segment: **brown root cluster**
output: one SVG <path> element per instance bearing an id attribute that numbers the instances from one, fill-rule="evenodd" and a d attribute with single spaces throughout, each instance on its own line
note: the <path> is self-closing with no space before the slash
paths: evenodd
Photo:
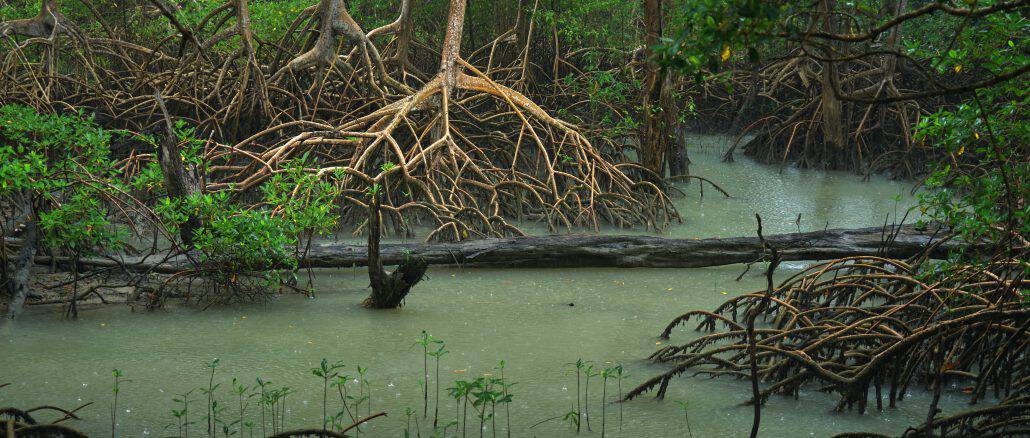
<path id="1" fill-rule="evenodd" d="M 252 31 L 247 0 L 228 0 L 191 27 L 179 22 L 168 4 L 152 1 L 146 12 L 168 23 L 169 35 L 157 42 L 132 38 L 106 26 L 102 14 L 95 17 L 106 36 L 88 34 L 60 14 L 54 1 L 44 0 L 41 16 L 0 26 L 0 101 L 24 103 L 48 111 L 86 111 L 106 126 L 144 133 L 163 133 L 161 97 L 173 119 L 189 121 L 206 143 L 201 191 L 231 190 L 244 197 L 292 161 L 306 156 L 305 169 L 341 183 L 344 195 L 338 204 L 346 221 L 361 232 L 367 219 L 366 193 L 373 188 L 383 194 L 384 227 L 399 233 L 425 232 L 434 241 L 523 234 L 518 223 L 541 223 L 550 231 L 603 226 L 661 228 L 679 218 L 658 181 L 643 177 L 629 166 L 618 143 L 597 140 L 587 129 L 556 117 L 525 93 L 532 75 L 529 58 L 532 24 L 520 14 L 512 29 L 468 56 L 479 68 L 459 53 L 465 1 L 452 1 L 445 40 L 438 48 L 413 36 L 410 1 L 403 1 L 396 21 L 368 31 L 349 15 L 343 0 L 324 0 L 300 12 L 279 41 L 265 41 Z M 130 170 L 157 156 L 129 144 L 123 165 Z"/>
<path id="2" fill-rule="evenodd" d="M 75 413 L 93 403 L 89 402 L 70 410 L 54 406 L 44 405 L 24 410 L 12 407 L 0 408 L 0 437 L 5 438 L 23 437 L 27 438 L 44 437 L 71 438 L 85 438 L 86 435 L 72 428 L 59 424 L 67 420 L 80 418 Z M 52 412 L 61 416 L 48 423 L 41 422 L 35 417 L 44 412 Z"/>
<path id="3" fill-rule="evenodd" d="M 909 75 L 897 67 L 896 61 L 884 61 L 875 56 L 834 63 L 820 61 L 816 56 L 799 49 L 784 58 L 772 61 L 741 76 L 748 89 L 742 96 L 740 115 L 735 121 L 749 138 L 743 147 L 745 153 L 765 162 L 780 164 L 792 163 L 804 167 L 853 170 L 867 174 L 887 173 L 900 177 L 911 177 L 922 173 L 922 164 L 932 157 L 930 148 L 914 141 L 911 133 L 923 111 L 919 101 L 910 100 L 879 104 L 856 103 L 839 99 L 834 92 L 871 99 L 890 99 L 904 94 L 903 84 Z M 747 117 L 749 113 L 759 112 L 761 117 Z"/>
<path id="4" fill-rule="evenodd" d="M 864 413 L 871 402 L 879 409 L 893 407 L 905 397 L 910 387 L 923 386 L 935 394 L 928 421 L 932 428 L 965 428 L 1007 407 L 959 420 L 935 419 L 937 401 L 947 386 L 958 385 L 974 404 L 990 396 L 1024 406 L 1030 376 L 1027 372 L 1030 314 L 1022 297 L 1029 284 L 1023 264 L 1012 259 L 996 260 L 987 267 L 968 266 L 931 274 L 932 267 L 872 256 L 846 258 L 815 264 L 783 281 L 772 293 L 762 323 L 756 328 L 757 375 L 764 383 L 759 402 L 764 404 L 773 393 L 797 398 L 804 387 L 839 395 L 836 410 L 856 409 Z M 665 346 L 649 356 L 652 361 L 671 364 L 671 369 L 642 383 L 626 395 L 627 400 L 656 389 L 659 399 L 664 396 L 672 379 L 678 375 L 729 376 L 746 379 L 750 376 L 748 345 L 743 322 L 750 309 L 761 304 L 764 291 L 733 297 L 712 311 L 694 310 L 672 320 L 660 336 L 669 339 L 676 327 L 697 318 L 700 335 L 684 343 Z"/>

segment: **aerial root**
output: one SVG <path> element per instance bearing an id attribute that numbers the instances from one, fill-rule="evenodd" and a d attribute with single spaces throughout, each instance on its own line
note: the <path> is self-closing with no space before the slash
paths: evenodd
<path id="1" fill-rule="evenodd" d="M 1026 366 L 1028 344 L 1027 323 L 1030 311 L 1020 304 L 1019 291 L 1030 285 L 1023 272 L 1001 259 L 987 267 L 967 267 L 947 273 L 943 278 L 929 282 L 920 280 L 915 267 L 901 261 L 868 256 L 846 258 L 816 264 L 782 282 L 772 295 L 769 309 L 764 315 L 766 327 L 756 330 L 759 377 L 770 385 L 762 390 L 760 404 L 771 394 L 796 396 L 803 386 L 812 384 L 841 396 L 835 409 L 866 410 L 872 388 L 877 409 L 900 402 L 909 386 L 917 382 L 932 387 L 960 381 L 974 403 L 983 398 L 990 389 L 1000 399 L 1030 382 Z M 763 293 L 753 293 L 731 298 L 711 312 L 694 310 L 674 319 L 660 335 L 669 339 L 676 327 L 696 317 L 699 321 L 697 330 L 706 333 L 683 344 L 663 346 L 648 358 L 653 361 L 672 364 L 672 368 L 642 383 L 625 395 L 627 400 L 656 389 L 662 398 L 672 378 L 689 372 L 711 376 L 728 375 L 744 378 L 749 377 L 746 334 L 741 324 L 749 310 L 760 303 Z"/>

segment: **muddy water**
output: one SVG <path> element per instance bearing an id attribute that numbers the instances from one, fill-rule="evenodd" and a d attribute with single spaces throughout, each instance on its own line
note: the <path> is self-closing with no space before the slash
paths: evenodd
<path id="1" fill-rule="evenodd" d="M 387 410 L 390 416 L 372 421 L 363 436 L 403 436 L 407 406 L 421 414 L 422 353 L 411 346 L 422 329 L 445 341 L 448 354 L 442 358 L 441 388 L 450 387 L 452 381 L 494 372 L 499 359 L 507 361 L 506 376 L 517 382 L 511 409 L 512 436 L 575 436 L 575 432 L 556 420 L 540 422 L 566 413 L 575 402 L 575 377 L 567 374 L 565 364 L 580 358 L 602 364 L 624 364 L 629 375 L 622 384 L 625 390 L 664 368 L 640 360 L 657 347 L 656 335 L 669 319 L 691 308 L 711 308 L 731 295 L 762 287 L 760 278 L 750 273 L 737 283 L 740 266 L 666 270 L 643 269 L 505 270 L 431 268 L 428 280 L 418 286 L 402 310 L 372 312 L 359 307 L 368 280 L 361 269 L 325 270 L 316 274 L 317 297 L 286 296 L 266 304 L 199 311 L 175 307 L 148 314 L 135 314 L 120 305 L 82 312 L 78 321 L 60 321 L 54 311 L 37 311 L 0 329 L 0 383 L 13 383 L 0 391 L 0 406 L 71 405 L 94 401 L 72 425 L 93 435 L 110 434 L 111 369 L 119 368 L 130 381 L 119 390 L 118 434 L 122 436 L 165 436 L 177 433 L 170 415 L 173 395 L 207 385 L 205 362 L 220 358 L 214 381 L 223 383 L 217 398 L 229 406 L 224 416 L 239 416 L 228 387 L 233 376 L 251 383 L 256 376 L 296 390 L 287 399 L 286 420 L 290 428 L 317 427 L 322 415 L 321 380 L 309 372 L 323 358 L 343 361 L 352 376 L 356 365 L 368 368 L 373 411 Z M 704 137 L 691 146 L 692 172 L 715 180 L 735 196 L 727 201 L 708 187 L 701 201 L 696 182 L 682 186 L 687 196 L 677 201 L 685 222 L 667 232 L 676 237 L 749 235 L 754 232 L 754 212 L 762 214 L 769 232 L 877 225 L 910 207 L 909 185 L 876 178 L 867 183 L 852 175 L 786 169 L 757 165 L 739 157 L 733 165 L 719 162 L 723 141 Z M 693 436 L 741 436 L 750 429 L 751 409 L 740 405 L 750 389 L 744 381 L 685 378 L 674 380 L 665 403 L 646 398 L 620 405 L 608 404 L 602 421 L 600 379 L 590 382 L 590 434 L 584 422 L 582 435 L 598 436 L 604 420 L 608 436 L 643 437 L 687 436 L 686 421 L 675 401 L 687 401 Z M 929 396 L 916 390 L 897 409 L 864 415 L 832 412 L 835 399 L 810 389 L 797 400 L 775 396 L 763 411 L 762 431 L 765 436 L 820 436 L 854 430 L 896 433 L 924 419 Z M 454 402 L 443 393 L 440 408 L 441 423 L 454 419 Z M 961 396 L 946 393 L 941 403 L 948 412 L 963 407 Z M 203 402 L 192 405 L 194 421 L 202 417 Z M 792 262 L 780 270 L 783 276 L 803 266 Z M 693 333 L 683 328 L 672 339 L 682 341 Z M 258 421 L 258 410 L 251 404 L 247 421 Z M 610 381 L 607 394 L 610 402 L 618 387 Z M 469 436 L 478 436 L 477 423 L 470 421 Z M 498 417 L 498 434 L 504 435 L 504 415 Z M 203 434 L 203 423 L 190 430 L 195 437 Z M 330 415 L 340 404 L 330 397 Z"/>

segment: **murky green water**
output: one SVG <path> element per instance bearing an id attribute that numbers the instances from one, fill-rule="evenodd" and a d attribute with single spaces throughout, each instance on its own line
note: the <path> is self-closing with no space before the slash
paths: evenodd
<path id="1" fill-rule="evenodd" d="M 118 420 L 120 436 L 167 436 L 173 395 L 207 384 L 204 363 L 220 357 L 216 381 L 223 382 L 222 401 L 231 401 L 227 387 L 233 376 L 250 381 L 259 376 L 298 391 L 288 399 L 287 422 L 291 428 L 316 427 L 321 421 L 321 380 L 309 373 L 322 357 L 345 362 L 351 375 L 355 365 L 369 366 L 374 411 L 388 410 L 390 417 L 377 419 L 365 431 L 368 436 L 403 436 L 405 407 L 421 411 L 421 353 L 411 348 L 422 329 L 445 341 L 450 352 L 442 361 L 444 389 L 456 378 L 470 378 L 490 370 L 502 359 L 508 362 L 506 374 L 516 382 L 511 410 L 514 436 L 574 436 L 568 427 L 551 420 L 530 429 L 532 424 L 567 412 L 575 401 L 575 378 L 564 373 L 564 364 L 578 359 L 625 364 L 630 375 L 623 384 L 626 389 L 663 368 L 640 360 L 656 348 L 656 335 L 669 319 L 691 308 L 710 308 L 730 295 L 761 287 L 761 279 L 751 274 L 734 283 L 741 266 L 698 269 L 648 269 L 504 270 L 431 268 L 430 277 L 409 296 L 406 308 L 394 311 L 369 311 L 359 307 L 368 281 L 363 269 L 322 271 L 317 274 L 318 298 L 287 296 L 270 303 L 204 311 L 176 308 L 139 315 L 118 306 L 83 312 L 77 321 L 60 321 L 52 311 L 38 311 L 0 329 L 0 381 L 13 384 L 0 390 L 0 406 L 73 405 L 87 401 L 96 401 L 73 426 L 98 436 L 110 433 L 111 368 L 120 368 L 131 381 L 121 389 Z M 668 234 L 683 237 L 750 235 L 754 231 L 753 213 L 760 212 L 770 233 L 796 230 L 795 220 L 801 212 L 801 230 L 878 225 L 912 203 L 906 184 L 879 179 L 864 183 L 854 175 L 777 169 L 740 160 L 734 164 L 721 164 L 719 139 L 706 138 L 704 148 L 692 148 L 693 172 L 716 180 L 736 197 L 726 200 L 706 187 L 704 201 L 698 199 L 696 182 L 686 188 L 688 196 L 678 202 L 685 221 Z M 694 436 L 740 436 L 750 429 L 751 409 L 740 405 L 750 391 L 745 381 L 676 379 L 665 403 L 648 398 L 626 403 L 619 432 L 619 405 L 609 405 L 606 420 L 610 436 L 686 437 L 685 421 L 674 400 L 687 400 Z M 836 399 L 810 390 L 798 400 L 774 397 L 763 411 L 762 432 L 767 436 L 818 436 L 857 430 L 897 433 L 924 419 L 928 396 L 917 391 L 896 410 L 863 415 L 831 412 Z M 592 381 L 590 410 L 593 435 L 599 436 L 601 419 L 600 380 Z M 454 418 L 454 401 L 446 399 L 439 408 L 443 419 Z M 961 407 L 961 397 L 945 395 L 943 405 L 948 411 Z M 790 262 L 781 271 L 782 275 L 802 265 Z M 239 415 L 231 403 L 227 415 Z M 673 341 L 690 335 L 684 330 Z"/>

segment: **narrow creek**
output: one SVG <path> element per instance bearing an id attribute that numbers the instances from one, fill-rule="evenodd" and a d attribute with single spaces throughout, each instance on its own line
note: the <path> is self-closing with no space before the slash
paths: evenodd
<path id="1" fill-rule="evenodd" d="M 347 363 L 347 373 L 356 377 L 355 366 L 368 367 L 373 412 L 388 411 L 390 417 L 373 420 L 361 433 L 370 436 L 403 436 L 406 407 L 422 414 L 422 350 L 411 347 L 423 329 L 445 342 L 448 353 L 441 361 L 441 422 L 454 419 L 455 403 L 445 394 L 452 381 L 492 372 L 500 359 L 506 361 L 505 376 L 516 382 L 511 410 L 512 436 L 576 436 L 576 432 L 558 420 L 538 422 L 567 413 L 576 400 L 575 378 L 565 365 L 578 359 L 626 366 L 625 390 L 665 368 L 642 360 L 661 342 L 655 337 L 670 319 L 692 308 L 712 308 L 730 296 L 764 287 L 755 267 L 738 282 L 743 265 L 696 269 L 644 269 L 508 270 L 431 267 L 428 279 L 416 287 L 401 310 L 373 312 L 360 307 L 368 282 L 364 269 L 316 270 L 317 298 L 289 295 L 268 303 L 200 310 L 172 306 L 152 313 L 131 313 L 124 305 L 84 311 L 76 321 L 61 320 L 55 310 L 37 310 L 0 329 L 0 383 L 13 383 L 0 391 L 0 406 L 74 405 L 94 401 L 71 426 L 97 436 L 110 433 L 111 369 L 118 368 L 126 375 L 119 394 L 118 429 L 121 436 L 161 436 L 174 431 L 173 396 L 207 384 L 207 362 L 220 358 L 214 381 L 223 383 L 218 396 L 228 405 L 227 416 L 239 415 L 229 385 L 234 376 L 250 384 L 257 376 L 297 391 L 287 398 L 287 428 L 317 427 L 322 417 L 322 380 L 309 372 L 322 358 Z M 709 186 L 701 199 L 697 182 L 678 186 L 687 194 L 676 201 L 683 220 L 664 234 L 681 238 L 753 235 L 755 212 L 762 215 L 768 233 L 882 225 L 903 215 L 915 201 L 910 195 L 911 183 L 874 177 L 868 182 L 853 174 L 801 170 L 756 164 L 742 156 L 734 163 L 720 162 L 728 140 L 721 137 L 691 138 L 692 173 L 716 181 L 734 196 L 727 200 Z M 608 404 L 605 420 L 609 437 L 686 437 L 684 415 L 675 401 L 686 401 L 693 436 L 745 436 L 751 425 L 751 407 L 740 404 L 750 396 L 747 382 L 728 379 L 682 378 L 673 381 L 666 402 L 647 397 L 622 404 Z M 864 414 L 832 412 L 837 398 L 809 389 L 796 399 L 773 396 L 762 412 L 764 436 L 823 436 L 852 430 L 897 434 L 925 419 L 930 396 L 916 389 L 895 409 Z M 601 380 L 591 380 L 589 410 L 591 435 L 601 436 Z M 940 405 L 947 412 L 962 409 L 965 397 L 946 391 Z M 693 325 L 677 330 L 671 342 L 682 342 L 692 335 Z M 780 276 L 798 271 L 805 263 L 781 264 Z M 330 415 L 339 409 L 338 397 L 330 397 Z M 608 400 L 613 401 L 618 389 L 609 381 Z M 205 426 L 198 422 L 192 433 L 202 434 Z M 503 435 L 503 416 L 498 419 L 498 433 Z M 434 416 L 432 390 L 428 420 Z M 248 416 L 259 413 L 252 403 Z M 204 410 L 200 400 L 191 409 Z"/>

